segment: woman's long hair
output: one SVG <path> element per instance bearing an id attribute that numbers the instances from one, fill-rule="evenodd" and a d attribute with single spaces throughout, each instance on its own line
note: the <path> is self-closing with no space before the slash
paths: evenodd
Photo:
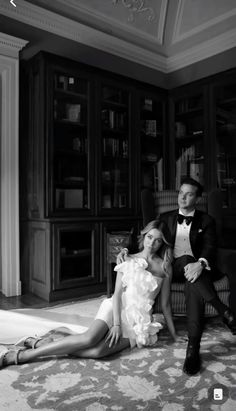
<path id="1" fill-rule="evenodd" d="M 138 246 L 140 251 L 142 251 L 144 247 L 144 238 L 149 231 L 153 229 L 156 229 L 161 232 L 162 236 L 163 243 L 162 244 L 158 250 L 157 253 L 158 256 L 163 259 L 163 269 L 166 274 L 170 274 L 170 269 L 173 258 L 173 252 L 170 240 L 170 234 L 169 229 L 166 223 L 160 219 L 158 219 L 150 222 L 142 229 L 139 236 L 138 237 Z"/>

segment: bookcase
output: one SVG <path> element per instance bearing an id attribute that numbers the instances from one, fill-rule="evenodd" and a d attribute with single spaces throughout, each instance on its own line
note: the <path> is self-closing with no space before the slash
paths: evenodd
<path id="1" fill-rule="evenodd" d="M 164 178 L 165 176 L 164 170 L 165 132 L 165 125 L 166 102 L 159 96 L 153 93 L 149 90 L 140 90 L 138 102 L 139 124 L 138 128 L 140 148 L 140 160 L 141 188 L 147 188 L 153 191 L 163 191 L 165 184 Z"/>
<path id="2" fill-rule="evenodd" d="M 226 248 L 236 248 L 235 238 L 236 232 L 236 132 L 236 70 L 232 69 L 177 88 L 169 91 L 168 118 L 168 132 L 169 156 L 166 150 L 166 166 L 170 171 L 166 185 L 173 189 L 178 189 L 182 177 L 190 176 L 202 183 L 206 192 L 217 190 L 221 192 L 222 204 L 216 205 L 222 211 L 219 217 L 223 228 L 221 242 L 222 246 Z"/>
<path id="3" fill-rule="evenodd" d="M 185 87 L 182 92 L 174 93 L 173 92 L 170 103 L 170 118 L 174 118 L 170 123 L 170 133 L 173 139 L 171 146 L 171 157 L 174 161 L 175 167 L 171 167 L 171 183 L 174 189 L 178 190 L 180 186 L 181 181 L 185 176 L 189 176 L 198 181 L 206 187 L 206 178 L 207 174 L 205 164 L 206 166 L 207 136 L 207 110 L 205 96 L 206 90 L 202 87 L 191 87 L 188 91 Z"/>
<path id="4" fill-rule="evenodd" d="M 133 176 L 131 172 L 133 160 L 131 157 L 132 145 L 131 135 L 132 131 L 131 120 L 131 101 L 132 89 L 117 82 L 112 83 L 107 80 L 102 80 L 101 87 L 101 116 L 101 137 L 100 141 L 101 145 L 101 171 L 102 175 L 100 189 L 101 195 L 100 212 L 104 213 L 123 213 L 132 208 L 132 198 Z"/>
<path id="5" fill-rule="evenodd" d="M 223 200 L 223 207 L 226 209 L 236 209 L 236 83 L 235 76 L 228 76 L 228 78 L 212 86 L 211 90 L 212 92 L 214 131 L 215 142 L 214 149 L 214 166 L 216 170 L 214 183 L 221 189 Z"/>
<path id="6" fill-rule="evenodd" d="M 52 195 L 49 206 L 51 213 L 63 212 L 69 212 L 75 209 L 81 209 L 85 210 L 91 208 L 90 199 L 89 186 L 90 181 L 89 170 L 90 145 L 88 141 L 90 137 L 88 119 L 90 97 L 89 94 L 90 80 L 81 73 L 81 76 L 70 73 L 65 73 L 65 71 L 56 70 L 53 74 L 53 115 L 51 132 L 52 136 L 52 156 L 53 168 L 51 172 Z"/>
<path id="7" fill-rule="evenodd" d="M 140 191 L 146 178 L 146 173 L 151 175 L 152 181 L 158 189 L 163 189 L 164 180 L 163 161 L 163 149 L 165 137 L 166 91 L 86 65 L 44 52 L 41 52 L 22 65 L 20 148 L 20 168 L 21 172 L 20 187 L 21 249 L 21 279 L 24 292 L 30 291 L 49 301 L 106 292 L 109 256 L 107 245 L 108 240 L 124 233 L 132 233 L 132 238 L 136 238 L 142 223 L 140 204 Z"/>

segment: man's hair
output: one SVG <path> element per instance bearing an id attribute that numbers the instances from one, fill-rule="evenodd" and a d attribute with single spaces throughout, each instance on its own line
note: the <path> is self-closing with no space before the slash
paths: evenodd
<path id="1" fill-rule="evenodd" d="M 184 184 L 188 184 L 193 186 L 197 188 L 196 193 L 197 197 L 201 197 L 203 192 L 203 187 L 199 182 L 194 179 L 190 177 L 187 177 L 183 178 L 181 182 L 181 187 Z"/>

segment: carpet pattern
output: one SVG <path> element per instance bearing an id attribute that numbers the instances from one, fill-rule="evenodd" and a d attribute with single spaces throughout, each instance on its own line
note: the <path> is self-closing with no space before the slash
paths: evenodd
<path id="1" fill-rule="evenodd" d="M 202 370 L 200 374 L 190 378 L 181 371 L 185 355 L 186 345 L 182 343 L 171 343 L 167 330 L 162 330 L 158 341 L 155 347 L 149 348 L 126 350 L 121 354 L 102 360 L 91 360 L 65 357 L 60 359 L 53 357 L 29 364 L 8 367 L 0 371 L 0 391 L 6 395 L 0 397 L 0 409 L 11 411 L 20 410 L 24 411 L 33 410 L 49 411 L 53 410 L 88 411 L 102 411 L 153 410 L 174 411 L 207 410 L 232 411 L 236 409 L 236 336 L 232 336 L 226 328 L 216 320 L 207 325 L 203 337 L 201 346 Z M 183 320 L 177 320 L 177 327 L 182 335 L 185 335 Z M 214 388 L 218 390 L 223 389 L 223 399 L 213 397 Z"/>

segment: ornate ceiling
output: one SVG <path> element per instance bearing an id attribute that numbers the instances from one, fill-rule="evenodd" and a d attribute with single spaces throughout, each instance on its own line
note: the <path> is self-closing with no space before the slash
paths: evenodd
<path id="1" fill-rule="evenodd" d="M 0 0 L 0 14 L 18 21 L 78 42 L 161 71 L 167 73 L 212 56 L 236 46 L 236 0 L 230 0 L 94 0 L 15 0 L 16 8 L 7 0 Z"/>

